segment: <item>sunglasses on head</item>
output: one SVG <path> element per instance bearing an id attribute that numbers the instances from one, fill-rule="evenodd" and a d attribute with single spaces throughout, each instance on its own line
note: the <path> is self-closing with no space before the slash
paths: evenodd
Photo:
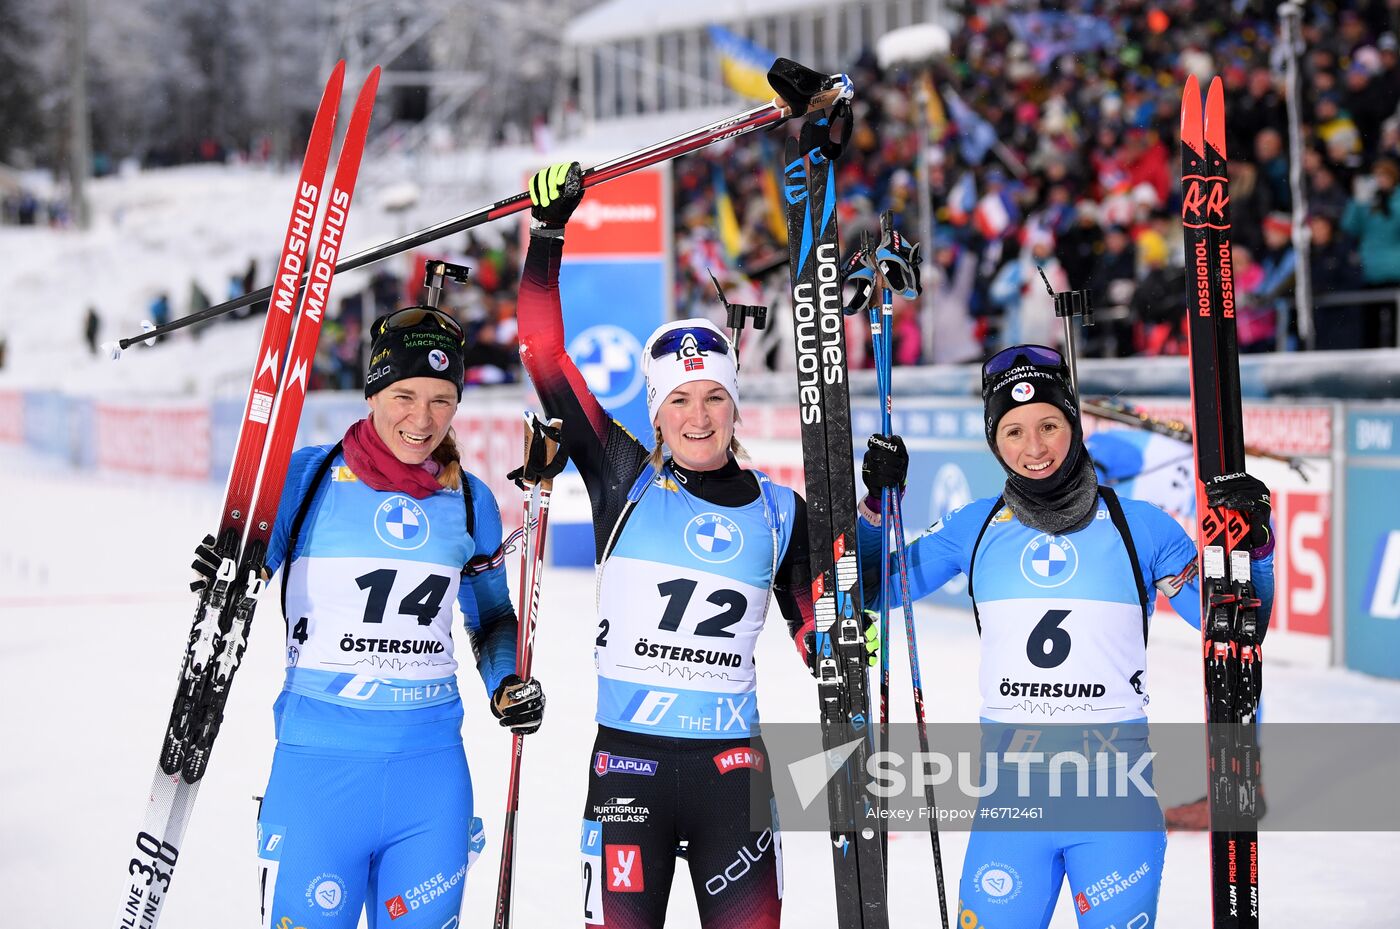
<path id="1" fill-rule="evenodd" d="M 402 309 L 383 317 L 375 323 L 371 337 L 376 339 L 386 331 L 395 330 L 404 330 L 418 328 L 425 320 L 434 323 L 441 329 L 453 337 L 461 345 L 465 345 L 465 335 L 457 321 L 442 311 L 430 307 L 415 306 Z"/>
<path id="2" fill-rule="evenodd" d="M 991 357 L 982 367 L 983 376 L 996 375 L 1015 367 L 1019 364 L 1027 364 L 1047 366 L 1061 366 L 1065 364 L 1064 358 L 1060 352 L 1050 347 L 1039 345 L 1019 345 L 1002 350 Z"/>
<path id="3" fill-rule="evenodd" d="M 705 327 L 690 327 L 670 330 L 657 337 L 651 346 L 650 355 L 652 359 L 659 359 L 669 355 L 678 355 L 688 348 L 687 342 L 692 342 L 694 351 L 726 355 L 730 354 L 730 346 L 726 337 L 712 329 Z"/>

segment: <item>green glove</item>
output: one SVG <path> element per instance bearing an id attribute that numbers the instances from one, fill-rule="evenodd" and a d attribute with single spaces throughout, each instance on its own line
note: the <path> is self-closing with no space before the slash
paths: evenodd
<path id="1" fill-rule="evenodd" d="M 867 662 L 870 667 L 876 667 L 880 660 L 881 639 L 879 613 L 872 610 L 865 610 L 864 613 L 867 624 L 864 631 L 865 643 L 867 655 Z"/>
<path id="2" fill-rule="evenodd" d="M 532 228 L 541 228 L 559 229 L 565 226 L 583 196 L 582 171 L 577 161 L 552 165 L 535 173 L 532 177 L 529 186 L 529 192 L 532 204 Z"/>

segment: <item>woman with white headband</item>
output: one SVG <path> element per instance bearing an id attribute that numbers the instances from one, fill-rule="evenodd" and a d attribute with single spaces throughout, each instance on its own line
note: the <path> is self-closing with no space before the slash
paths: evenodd
<path id="1" fill-rule="evenodd" d="M 677 853 L 688 859 L 702 924 L 709 929 L 779 926 L 781 882 L 780 840 L 772 816 L 751 820 L 750 793 L 772 795 L 770 774 L 758 730 L 753 651 L 773 595 L 805 659 L 812 626 L 805 505 L 797 493 L 737 464 L 744 452 L 734 435 L 740 399 L 735 346 L 707 319 L 678 320 L 659 327 L 647 341 L 642 358 L 654 447 L 646 446 L 608 416 L 565 351 L 558 282 L 566 222 L 583 197 L 576 163 L 541 170 L 531 182 L 532 227 L 518 303 L 522 358 L 548 416 L 562 418 L 565 443 L 585 482 L 592 504 L 598 584 L 596 651 L 599 726 L 583 823 L 583 915 L 586 926 L 662 927 Z"/>

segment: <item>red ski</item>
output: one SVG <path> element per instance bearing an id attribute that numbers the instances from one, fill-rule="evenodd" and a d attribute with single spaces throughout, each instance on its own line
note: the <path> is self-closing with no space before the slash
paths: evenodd
<path id="1" fill-rule="evenodd" d="M 189 818 L 225 708 L 231 682 L 245 649 L 249 622 L 262 588 L 262 569 L 304 398 L 306 384 L 368 130 L 380 73 L 376 67 L 365 81 L 350 119 L 321 229 L 313 248 L 310 244 L 320 206 L 344 75 L 344 62 L 337 64 L 323 92 L 295 193 L 292 212 L 278 264 L 278 279 L 270 304 L 229 477 L 221 520 L 213 545 L 221 560 L 216 576 L 201 592 L 166 734 L 153 780 L 143 823 L 123 872 L 123 897 L 115 923 L 118 929 L 155 929 L 177 866 Z M 300 281 L 309 264 L 309 282 L 298 302 Z"/>

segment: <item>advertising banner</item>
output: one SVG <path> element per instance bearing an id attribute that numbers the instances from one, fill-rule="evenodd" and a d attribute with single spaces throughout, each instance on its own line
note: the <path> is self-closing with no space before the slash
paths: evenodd
<path id="1" fill-rule="evenodd" d="M 16 444 L 24 441 L 24 394 L 18 391 L 0 391 L 0 443 Z"/>
<path id="2" fill-rule="evenodd" d="M 94 412 L 97 464 L 102 469 L 130 473 L 194 479 L 205 478 L 210 474 L 210 412 L 208 403 L 189 403 L 154 406 L 143 402 L 128 404 L 97 403 Z"/>
<path id="3" fill-rule="evenodd" d="M 1344 494 L 1346 560 L 1343 569 L 1346 623 L 1344 657 L 1347 667 L 1372 674 L 1400 679 L 1400 496 L 1396 489 L 1400 479 L 1400 405 L 1351 407 L 1346 422 L 1347 459 Z"/>
<path id="4" fill-rule="evenodd" d="M 640 171 L 591 188 L 569 223 L 559 285 L 568 352 L 594 395 L 609 413 L 648 445 L 651 431 L 646 411 L 645 383 L 640 359 L 647 336 L 668 316 L 672 293 L 669 241 L 669 172 L 663 169 Z M 554 563 L 582 566 L 593 565 L 594 542 L 587 497 L 572 465 L 557 485 L 550 522 Z"/>

